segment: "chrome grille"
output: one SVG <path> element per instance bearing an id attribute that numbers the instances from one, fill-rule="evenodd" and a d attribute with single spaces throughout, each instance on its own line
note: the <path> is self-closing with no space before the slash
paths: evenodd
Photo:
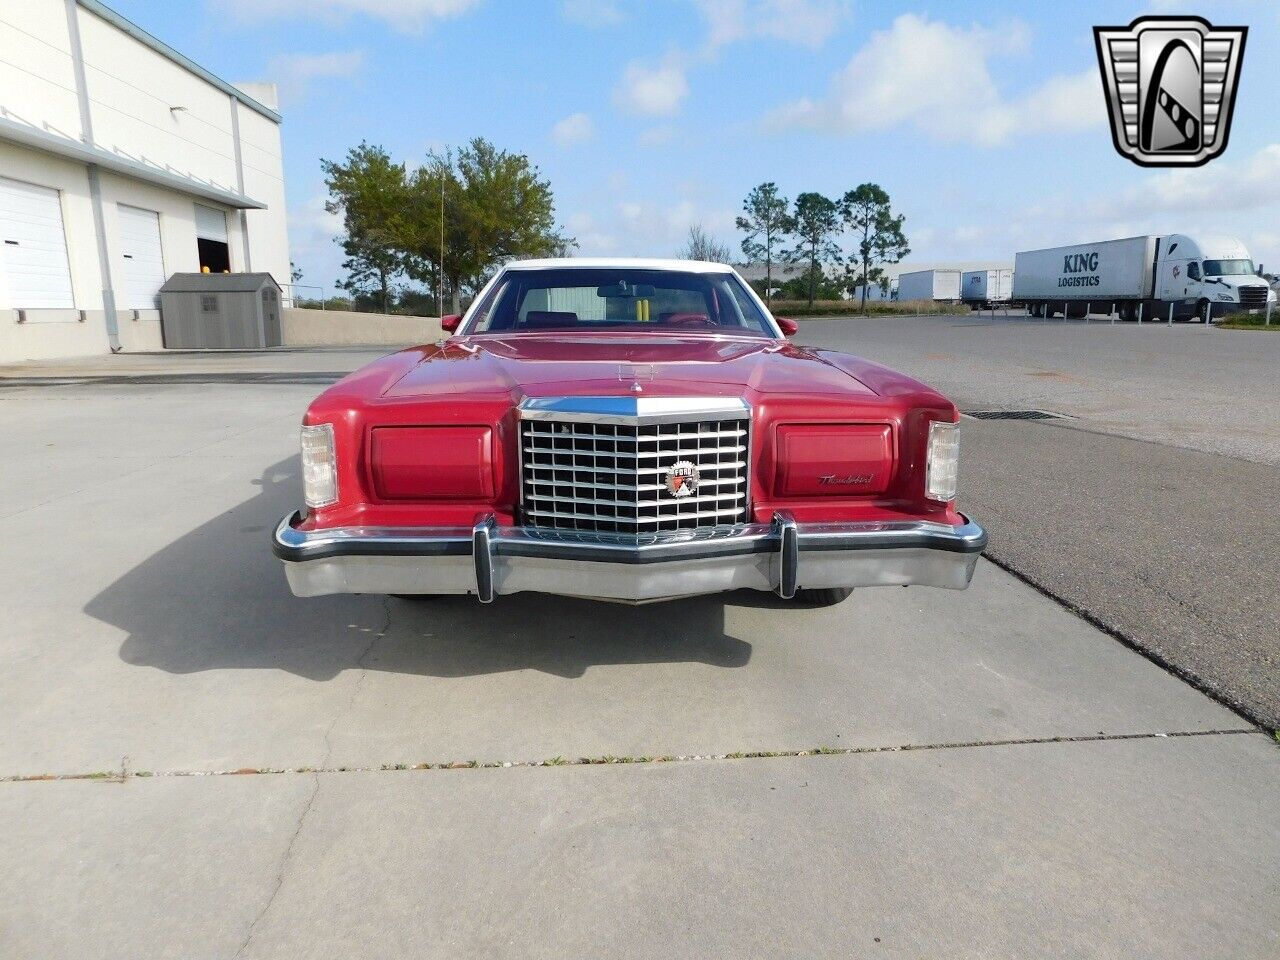
<path id="1" fill-rule="evenodd" d="M 578 418 L 540 418 L 521 421 L 521 450 L 524 522 L 529 526 L 573 531 L 631 535 L 736 524 L 746 520 L 750 417 L 653 423 L 591 422 Z M 676 498 L 667 489 L 667 473 L 679 461 L 689 461 L 698 471 L 698 480 L 692 495 Z"/>
<path id="2" fill-rule="evenodd" d="M 1268 297 L 1268 287 L 1261 285 L 1244 285 L 1238 288 L 1240 304 L 1243 309 L 1256 309 L 1265 308 Z"/>

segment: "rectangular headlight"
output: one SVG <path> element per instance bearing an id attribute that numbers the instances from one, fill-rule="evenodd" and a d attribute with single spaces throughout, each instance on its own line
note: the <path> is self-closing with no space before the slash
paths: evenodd
<path id="1" fill-rule="evenodd" d="M 336 451 L 332 424 L 304 425 L 301 430 L 301 454 L 305 503 L 310 507 L 322 507 L 335 503 L 338 498 Z"/>
<path id="2" fill-rule="evenodd" d="M 957 492 L 957 479 L 959 431 L 958 424 L 936 421 L 931 421 L 929 427 L 927 457 L 926 496 L 932 500 L 946 502 L 955 500 Z"/>

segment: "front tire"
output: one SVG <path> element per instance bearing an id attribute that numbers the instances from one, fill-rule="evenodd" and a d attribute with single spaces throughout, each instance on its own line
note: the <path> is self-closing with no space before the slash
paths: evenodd
<path id="1" fill-rule="evenodd" d="M 797 589 L 793 601 L 802 606 L 815 608 L 833 606 L 847 599 L 853 593 L 853 588 L 824 588 L 820 589 Z"/>

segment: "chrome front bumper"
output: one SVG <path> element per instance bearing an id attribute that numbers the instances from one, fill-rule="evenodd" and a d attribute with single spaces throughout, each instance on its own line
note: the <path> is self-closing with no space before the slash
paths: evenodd
<path id="1" fill-rule="evenodd" d="M 484 603 L 498 595 L 528 591 L 631 602 L 643 602 L 741 589 L 769 590 L 789 599 L 800 588 L 918 585 L 966 589 L 988 537 L 983 529 L 967 517 L 960 527 L 924 521 L 800 524 L 781 512 L 772 523 L 635 538 L 560 534 L 529 527 L 501 528 L 489 517 L 470 528 L 341 528 L 313 531 L 298 530 L 301 514 L 295 513 L 280 522 L 273 539 L 274 552 L 283 562 L 294 595 L 311 596 L 341 593 L 400 594 L 474 594 Z"/>

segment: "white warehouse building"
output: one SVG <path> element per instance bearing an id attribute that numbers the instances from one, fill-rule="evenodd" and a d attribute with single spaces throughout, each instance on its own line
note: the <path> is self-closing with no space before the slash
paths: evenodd
<path id="1" fill-rule="evenodd" d="M 283 286 L 290 276 L 280 129 L 274 85 L 226 83 L 95 0 L 0 0 L 0 362 L 162 348 L 158 291 L 169 275 L 187 272 L 268 272 Z"/>

